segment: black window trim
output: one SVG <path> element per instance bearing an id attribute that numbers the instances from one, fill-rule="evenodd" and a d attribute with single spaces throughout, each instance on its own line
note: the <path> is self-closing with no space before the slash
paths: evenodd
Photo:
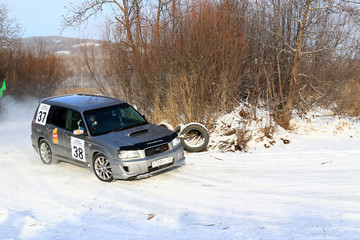
<path id="1" fill-rule="evenodd" d="M 56 105 L 51 105 L 48 118 L 46 124 L 50 124 L 56 127 L 69 132 L 73 132 L 72 131 L 66 128 L 66 118 L 68 111 L 72 110 L 71 111 L 79 113 L 80 117 L 84 124 L 84 134 L 86 137 L 88 130 L 87 132 L 87 128 L 86 123 L 85 123 L 83 114 L 79 111 L 72 108 L 65 107 Z M 57 108 L 60 108 L 65 109 L 66 113 L 65 112 L 64 126 L 60 126 L 56 124 L 53 123 L 52 119 L 54 115 L 54 113 Z"/>

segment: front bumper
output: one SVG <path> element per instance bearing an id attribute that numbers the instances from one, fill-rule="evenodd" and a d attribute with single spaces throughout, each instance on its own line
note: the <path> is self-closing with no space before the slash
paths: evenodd
<path id="1" fill-rule="evenodd" d="M 138 159 L 127 161 L 117 161 L 112 163 L 112 167 L 113 175 L 115 179 L 126 179 L 139 176 L 140 175 L 155 174 L 177 166 L 181 166 L 185 161 L 183 146 L 180 144 L 175 147 L 165 152 L 147 157 L 142 159 Z M 172 162 L 168 164 L 158 167 L 153 168 L 151 163 L 157 160 L 166 158 L 171 156 Z"/>

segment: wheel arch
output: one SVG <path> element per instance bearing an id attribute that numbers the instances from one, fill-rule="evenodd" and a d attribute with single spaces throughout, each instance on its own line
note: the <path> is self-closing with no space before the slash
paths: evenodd
<path id="1" fill-rule="evenodd" d="M 101 153 L 101 152 L 97 150 L 98 151 L 94 151 L 92 155 L 92 160 L 94 160 L 96 155 L 100 153 Z"/>
<path id="2" fill-rule="evenodd" d="M 90 146 L 90 152 L 91 160 L 93 161 L 96 155 L 100 153 L 104 155 L 108 158 L 111 158 L 112 154 L 111 153 L 111 149 L 105 148 L 105 147 L 98 144 L 93 144 L 91 148 Z"/>
<path id="3" fill-rule="evenodd" d="M 38 138 L 37 145 L 38 150 L 40 146 L 40 142 L 43 140 L 47 141 L 46 140 L 45 137 L 42 136 Z"/>

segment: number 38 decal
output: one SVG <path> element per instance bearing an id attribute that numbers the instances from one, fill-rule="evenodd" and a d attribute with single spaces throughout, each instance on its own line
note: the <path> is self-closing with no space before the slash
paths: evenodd
<path id="1" fill-rule="evenodd" d="M 74 158 L 83 160 L 84 156 L 83 158 L 83 149 L 81 147 L 73 146 L 73 156 Z"/>
<path id="2" fill-rule="evenodd" d="M 71 136 L 71 141 L 72 157 L 77 160 L 85 162 L 85 151 L 84 146 L 85 146 L 84 142 L 85 141 L 78 138 L 72 137 Z"/>

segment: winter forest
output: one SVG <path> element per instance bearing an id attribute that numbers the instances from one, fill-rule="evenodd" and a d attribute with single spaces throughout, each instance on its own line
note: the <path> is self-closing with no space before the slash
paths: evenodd
<path id="1" fill-rule="evenodd" d="M 216 1 L 167 0 L 149 1 L 134 0 L 102 1 L 88 0 L 79 5 L 67 5 L 68 13 L 63 19 L 63 27 L 75 27 L 86 23 L 89 19 L 106 11 L 110 17 L 104 19 L 104 33 L 100 49 L 83 48 L 76 61 L 83 65 L 76 69 L 69 59 L 59 57 L 44 51 L 41 42 L 36 50 L 23 47 L 19 41 L 20 26 L 6 16 L 6 8 L 2 8 L 0 36 L 2 45 L 0 79 L 6 78 L 8 83 L 8 93 L 15 96 L 33 95 L 37 97 L 43 97 L 55 91 L 61 82 L 72 76 L 86 74 L 88 81 L 95 81 L 97 90 L 102 94 L 122 98 L 148 114 L 153 121 L 159 121 L 165 117 L 171 122 L 194 121 L 209 123 L 220 114 L 230 112 L 239 104 L 245 102 L 254 107 L 265 107 L 270 110 L 276 123 L 288 130 L 293 110 L 305 113 L 314 106 L 330 108 L 339 114 L 358 116 L 359 68 L 359 37 L 360 4 L 355 1 L 337 1 L 333 0 L 317 1 L 280 0 L 264 1 L 247 0 L 243 1 L 232 0 Z"/>

